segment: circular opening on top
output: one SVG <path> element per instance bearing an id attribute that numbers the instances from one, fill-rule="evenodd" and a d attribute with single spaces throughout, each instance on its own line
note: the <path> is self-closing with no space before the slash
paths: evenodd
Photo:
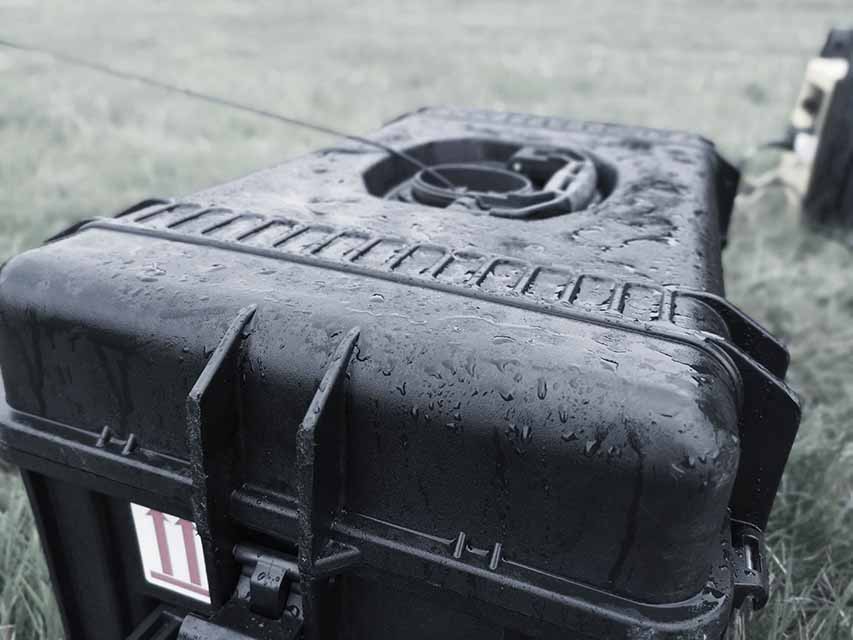
<path id="1" fill-rule="evenodd" d="M 523 175 L 496 167 L 471 164 L 444 164 L 431 166 L 429 170 L 422 170 L 415 177 L 412 183 L 412 193 L 415 199 L 424 204 L 432 206 L 445 207 L 465 196 L 474 196 L 488 194 L 506 194 L 532 191 L 532 182 Z"/>
<path id="2" fill-rule="evenodd" d="M 430 187 L 449 191 L 448 185 L 441 182 L 438 176 L 445 178 L 452 185 L 454 191 L 468 191 L 484 193 L 511 193 L 520 191 L 531 187 L 531 183 L 525 176 L 498 168 L 483 166 L 460 164 L 456 165 L 438 165 L 431 167 L 429 171 L 422 171 L 415 179 Z"/>

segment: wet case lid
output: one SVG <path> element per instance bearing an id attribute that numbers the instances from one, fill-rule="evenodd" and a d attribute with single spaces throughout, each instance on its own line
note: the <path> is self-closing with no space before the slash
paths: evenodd
<path id="1" fill-rule="evenodd" d="M 665 627 L 730 608 L 733 577 L 725 572 L 731 518 L 763 529 L 799 418 L 796 401 L 781 381 L 788 359 L 782 346 L 722 298 L 720 251 L 737 176 L 705 140 L 684 134 L 489 112 L 429 109 L 392 122 L 377 137 L 442 170 L 457 189 L 394 156 L 351 142 L 177 201 L 147 201 L 112 219 L 95 219 L 8 263 L 0 274 L 0 357 L 7 396 L 2 445 L 7 454 L 46 458 L 156 499 L 173 513 L 192 513 L 203 541 L 214 605 L 228 597 L 231 547 L 246 528 L 296 546 L 305 576 L 377 572 L 431 585 L 562 628 L 578 616 L 649 619 Z"/>

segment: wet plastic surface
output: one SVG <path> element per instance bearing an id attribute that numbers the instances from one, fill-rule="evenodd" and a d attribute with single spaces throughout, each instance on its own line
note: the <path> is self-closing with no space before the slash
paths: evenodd
<path id="1" fill-rule="evenodd" d="M 523 181 L 462 173 L 469 193 L 427 201 L 412 195 L 416 166 L 351 142 L 177 201 L 147 201 L 115 218 L 90 221 L 6 265 L 0 275 L 0 357 L 6 392 L 0 441 L 4 454 L 25 468 L 72 637 L 125 637 L 162 601 L 186 619 L 175 634 L 187 639 L 220 627 L 252 637 L 418 638 L 440 633 L 446 638 L 721 638 L 736 603 L 767 597 L 762 534 L 799 419 L 798 403 L 782 382 L 787 364 L 785 348 L 723 299 L 720 250 L 738 177 L 707 141 L 685 134 L 490 112 L 430 109 L 394 121 L 378 137 L 432 165 L 471 164 L 512 172 L 521 160 L 530 191 L 548 192 L 542 200 L 493 204 Z M 212 606 L 206 607 L 144 584 L 127 537 L 123 499 L 195 520 L 203 542 Z M 101 563 L 122 555 L 115 579 L 128 582 L 120 618 L 94 632 L 89 606 L 78 603 L 85 561 L 61 542 L 68 516 L 55 517 L 47 503 L 74 486 L 105 520 L 90 525 L 113 543 L 95 552 Z M 148 630 L 175 623 L 168 613 L 147 618 Z M 295 612 L 281 606 L 284 587 L 300 597 Z M 281 568 L 272 584 L 259 577 L 259 566 Z M 261 548 L 248 566 L 235 545 Z M 595 189 L 585 180 L 594 166 Z"/>

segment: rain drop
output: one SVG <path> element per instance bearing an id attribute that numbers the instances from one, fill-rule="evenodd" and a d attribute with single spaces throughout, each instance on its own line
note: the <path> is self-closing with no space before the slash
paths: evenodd
<path id="1" fill-rule="evenodd" d="M 600 447 L 600 441 L 596 439 L 587 440 L 584 451 L 587 456 L 591 456 L 595 455 L 598 451 Z"/>

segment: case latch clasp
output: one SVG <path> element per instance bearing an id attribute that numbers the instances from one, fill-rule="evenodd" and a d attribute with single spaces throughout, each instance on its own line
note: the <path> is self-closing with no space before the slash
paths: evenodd
<path id="1" fill-rule="evenodd" d="M 734 555 L 733 569 L 734 573 L 734 606 L 739 609 L 749 597 L 752 602 L 752 609 L 757 610 L 763 608 L 767 601 L 769 590 L 769 573 L 763 532 L 755 526 L 745 522 L 733 521 L 732 526 L 732 547 Z"/>

